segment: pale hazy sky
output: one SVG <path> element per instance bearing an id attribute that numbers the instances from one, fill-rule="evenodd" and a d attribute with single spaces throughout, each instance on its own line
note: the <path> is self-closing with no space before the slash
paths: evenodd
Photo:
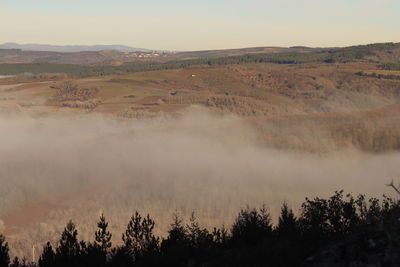
<path id="1" fill-rule="evenodd" d="M 0 0 L 0 42 L 64 44 L 122 44 L 137 47 L 156 49 L 185 50 L 247 47 L 256 46 L 292 46 L 296 45 L 319 46 L 339 46 L 391 41 L 400 43 L 400 0 L 220 0 L 57 0 Z"/>

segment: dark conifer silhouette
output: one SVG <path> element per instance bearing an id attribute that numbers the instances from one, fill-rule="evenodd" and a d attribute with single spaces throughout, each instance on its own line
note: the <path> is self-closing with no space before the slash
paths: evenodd
<path id="1" fill-rule="evenodd" d="M 198 223 L 196 218 L 194 212 L 193 212 L 190 218 L 190 224 L 187 225 L 188 240 L 189 244 L 188 244 L 192 249 L 199 250 L 205 250 L 209 249 L 213 242 L 213 235 L 209 233 L 209 231 L 205 228 L 201 228 Z"/>
<path id="2" fill-rule="evenodd" d="M 292 210 L 288 207 L 287 203 L 284 203 L 282 206 L 281 212 L 276 229 L 277 234 L 281 237 L 286 236 L 291 236 L 295 235 L 298 231 L 298 225 L 297 220 Z"/>
<path id="3" fill-rule="evenodd" d="M 5 237 L 4 236 L 0 234 L 0 267 L 6 267 L 8 266 L 10 262 L 9 251 L 8 243 L 5 241 Z"/>
<path id="4" fill-rule="evenodd" d="M 271 219 L 267 210 L 264 205 L 261 209 L 251 209 L 248 207 L 240 211 L 233 225 L 231 230 L 232 234 L 232 238 L 234 242 L 257 243 L 268 237 L 272 235 L 272 228 Z"/>
<path id="5" fill-rule="evenodd" d="M 50 242 L 47 242 L 46 246 L 44 246 L 43 251 L 39 259 L 38 263 L 40 267 L 49 267 L 54 266 L 55 262 L 55 253 L 52 246 Z"/>
<path id="6" fill-rule="evenodd" d="M 59 244 L 56 250 L 56 256 L 55 254 L 56 264 L 58 265 L 71 266 L 75 264 L 76 266 L 79 255 L 81 251 L 81 245 L 78 240 L 78 233 L 75 227 L 75 224 L 70 220 L 61 235 L 61 240 L 60 238 Z"/>
<path id="7" fill-rule="evenodd" d="M 78 240 L 78 233 L 72 221 L 68 223 L 62 234 L 55 252 L 49 242 L 44 248 L 38 263 L 38 267 L 62 266 L 97 266 L 101 267 L 112 266 L 264 266 L 363 266 L 373 263 L 378 266 L 398 266 L 400 262 L 400 201 L 385 197 L 381 200 L 374 198 L 366 200 L 363 195 L 354 198 L 350 195 L 344 196 L 341 190 L 328 199 L 319 198 L 306 199 L 297 218 L 292 210 L 284 202 L 276 228 L 272 227 L 270 215 L 265 207 L 258 209 L 248 207 L 240 211 L 229 232 L 224 227 L 215 228 L 211 231 L 201 227 L 193 213 L 187 224 L 175 213 L 167 235 L 162 241 L 153 234 L 155 223 L 149 216 L 142 217 L 137 211 L 131 218 L 123 235 L 123 246 L 111 248 L 111 233 L 107 230 L 108 225 L 103 214 L 100 219 L 93 243 Z M 16 257 L 10 265 L 8 245 L 0 234 L 0 267 L 35 267 L 35 263 L 20 262 Z"/>
<path id="8" fill-rule="evenodd" d="M 176 248 L 180 247 L 182 248 L 186 247 L 188 242 L 187 235 L 187 230 L 184 226 L 183 224 L 183 220 L 179 217 L 178 213 L 173 214 L 173 221 L 170 226 L 170 228 L 168 231 L 168 237 L 164 240 L 163 241 L 162 246 L 164 250 L 167 250 L 171 248 Z"/>
<path id="9" fill-rule="evenodd" d="M 154 236 L 153 229 L 154 231 L 155 222 L 151 219 L 149 215 L 143 218 L 141 216 L 138 212 L 136 212 L 131 218 L 128 224 L 125 232 L 122 237 L 125 247 L 132 255 L 133 257 L 137 258 L 143 256 L 147 254 L 151 254 L 157 252 L 159 245 L 159 238 Z"/>
<path id="10" fill-rule="evenodd" d="M 161 246 L 161 250 L 162 254 L 165 258 L 169 266 L 175 264 L 178 266 L 185 266 L 186 262 L 185 255 L 188 255 L 188 243 L 189 243 L 188 239 L 187 230 L 183 223 L 183 221 L 180 217 L 177 211 L 173 216 L 173 222 L 171 223 L 167 238 L 162 241 Z"/>
<path id="11" fill-rule="evenodd" d="M 112 241 L 111 243 L 112 234 L 107 230 L 108 226 L 108 222 L 105 219 L 104 215 L 102 214 L 101 213 L 100 220 L 97 224 L 97 225 L 99 229 L 95 234 L 95 244 L 100 247 L 102 251 L 106 252 L 108 250 L 112 247 Z"/>

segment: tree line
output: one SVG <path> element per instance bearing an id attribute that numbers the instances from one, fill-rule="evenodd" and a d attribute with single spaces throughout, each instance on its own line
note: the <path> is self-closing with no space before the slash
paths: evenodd
<path id="1" fill-rule="evenodd" d="M 253 64 L 260 63 L 283 64 L 323 63 L 343 63 L 364 60 L 368 56 L 373 56 L 375 51 L 392 49 L 400 46 L 398 43 L 379 43 L 377 44 L 363 45 L 340 48 L 317 49 L 305 52 L 264 53 L 256 54 L 249 54 L 234 56 L 228 56 L 216 58 L 203 58 L 163 62 L 157 62 L 153 61 L 128 63 L 118 66 L 91 66 L 68 64 L 44 63 L 10 64 L 0 64 L 0 75 L 15 75 L 26 72 L 35 74 L 42 73 L 67 73 L 74 77 L 80 77 L 101 76 L 113 74 L 151 71 L 175 69 L 183 69 L 195 66 L 218 66 L 236 64 Z M 383 66 L 390 66 L 383 64 Z"/>
<path id="2" fill-rule="evenodd" d="M 381 69 L 386 70 L 399 71 L 400 69 L 400 63 L 384 63 L 378 66 Z"/>
<path id="3" fill-rule="evenodd" d="M 382 79 L 399 80 L 400 80 L 400 75 L 387 74 L 375 73 L 376 72 L 370 73 L 360 72 L 356 72 L 355 75 L 364 77 L 368 77 Z"/>
<path id="4" fill-rule="evenodd" d="M 308 199 L 302 204 L 298 217 L 284 202 L 277 225 L 272 225 L 270 214 L 265 206 L 257 209 L 248 207 L 240 211 L 230 227 L 215 228 L 211 230 L 201 227 L 193 213 L 188 223 L 184 223 L 181 217 L 175 214 L 166 237 L 161 238 L 154 235 L 155 222 L 149 215 L 143 216 L 136 211 L 131 217 L 122 236 L 122 245 L 113 246 L 113 237 L 108 228 L 108 222 L 102 214 L 97 225 L 98 229 L 94 234 L 94 240 L 89 242 L 79 240 L 75 224 L 70 220 L 61 234 L 58 243 L 53 245 L 49 242 L 44 246 L 38 262 L 30 262 L 16 258 L 10 259 L 9 248 L 4 236 L 0 235 L 0 267 L 105 266 L 254 266 L 364 266 L 372 262 L 381 266 L 395 266 L 400 263 L 400 201 L 384 196 L 381 200 L 374 198 L 366 199 L 364 195 L 354 197 L 350 194 L 344 196 L 343 191 L 338 191 L 328 199 L 319 198 Z"/>
<path id="5" fill-rule="evenodd" d="M 94 67 L 80 73 L 81 76 L 100 76 L 118 73 L 124 73 L 176 69 L 183 69 L 195 66 L 205 65 L 212 66 L 217 66 L 237 64 L 255 64 L 260 63 L 283 64 L 323 63 L 343 63 L 364 60 L 368 56 L 374 56 L 374 51 L 392 49 L 400 46 L 399 44 L 391 43 L 376 44 L 355 46 L 342 48 L 322 49 L 318 49 L 311 51 L 301 53 L 297 52 L 271 53 L 247 54 L 243 55 L 219 57 L 220 58 L 203 58 L 187 60 L 160 62 L 142 62 L 126 63 L 120 66 L 110 66 Z"/>

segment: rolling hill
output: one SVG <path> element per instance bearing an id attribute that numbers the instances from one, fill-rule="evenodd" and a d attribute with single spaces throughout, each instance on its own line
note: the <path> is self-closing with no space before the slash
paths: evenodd
<path id="1" fill-rule="evenodd" d="M 124 52 L 151 52 L 152 50 L 141 48 L 136 48 L 128 46 L 118 45 L 59 45 L 37 44 L 27 44 L 9 43 L 5 43 L 0 45 L 0 49 L 17 49 L 25 51 L 40 51 L 55 52 L 66 53 L 77 52 L 100 51 L 111 50 L 115 51 Z"/>

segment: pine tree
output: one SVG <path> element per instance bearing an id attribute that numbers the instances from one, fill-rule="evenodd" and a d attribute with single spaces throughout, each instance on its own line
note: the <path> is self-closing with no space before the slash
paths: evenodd
<path id="1" fill-rule="evenodd" d="M 167 266 L 188 266 L 188 259 L 194 251 L 190 251 L 190 239 L 187 227 L 184 226 L 182 220 L 176 212 L 173 216 L 173 222 L 171 223 L 167 238 L 162 241 L 161 248 L 162 255 L 166 258 Z"/>
<path id="2" fill-rule="evenodd" d="M 80 252 L 80 245 L 77 238 L 78 233 L 75 227 L 75 224 L 70 220 L 67 225 L 62 234 L 59 243 L 59 245 L 56 250 L 56 259 L 68 265 L 73 264 Z"/>
<path id="3" fill-rule="evenodd" d="M 278 224 L 276 228 L 277 233 L 280 235 L 292 235 L 296 233 L 298 229 L 297 226 L 297 221 L 292 210 L 288 208 L 287 204 L 285 202 L 282 206 L 281 210 L 281 214 L 279 218 Z"/>
<path id="4" fill-rule="evenodd" d="M 190 223 L 185 227 L 187 228 L 189 245 L 192 249 L 205 249 L 211 247 L 211 246 L 213 242 L 213 238 L 212 234 L 210 234 L 208 230 L 204 228 L 201 228 L 193 211 L 190 219 Z"/>
<path id="5" fill-rule="evenodd" d="M 300 235 L 300 228 L 298 225 L 298 221 L 294 215 L 293 211 L 290 209 L 286 203 L 283 203 L 280 216 L 278 222 L 278 224 L 275 229 L 278 238 L 276 243 L 274 244 L 277 249 L 277 253 L 275 253 L 275 261 L 279 262 L 278 266 L 296 266 L 301 259 L 302 247 L 301 243 L 299 241 L 301 240 Z M 290 254 L 290 257 L 286 256 Z"/>
<path id="6" fill-rule="evenodd" d="M 265 206 L 260 209 L 251 209 L 248 207 L 245 209 L 240 211 L 232 227 L 231 231 L 232 235 L 232 239 L 236 242 L 242 242 L 250 244 L 255 244 L 262 241 L 271 236 L 272 232 L 271 218 Z"/>
<path id="7" fill-rule="evenodd" d="M 163 254 L 169 254 L 173 257 L 178 256 L 182 256 L 185 252 L 188 246 L 189 240 L 187 229 L 184 226 L 182 220 L 176 212 L 173 216 L 173 220 L 168 231 L 168 237 L 162 241 L 161 247 Z"/>
<path id="8" fill-rule="evenodd" d="M 43 251 L 38 261 L 39 267 L 50 267 L 54 266 L 55 262 L 55 253 L 50 242 L 46 242 L 48 243 L 44 246 Z"/>
<path id="9" fill-rule="evenodd" d="M 100 220 L 97 224 L 97 225 L 99 229 L 95 234 L 95 244 L 101 248 L 101 250 L 105 252 L 106 251 L 112 247 L 112 241 L 111 243 L 112 234 L 107 230 L 108 226 L 108 221 L 107 223 L 103 214 L 101 214 L 100 219 Z"/>
<path id="10" fill-rule="evenodd" d="M 183 221 L 182 220 L 179 216 L 178 214 L 174 214 L 173 218 L 173 222 L 170 227 L 170 229 L 168 232 L 169 235 L 168 236 L 167 240 L 172 243 L 178 243 L 182 244 L 187 242 L 187 231 L 183 225 Z"/>
<path id="11" fill-rule="evenodd" d="M 5 237 L 4 236 L 0 234 L 0 267 L 8 267 L 8 266 L 10 262 L 9 251 L 8 243 L 5 241 Z"/>
<path id="12" fill-rule="evenodd" d="M 197 247 L 198 243 L 198 240 L 201 234 L 201 230 L 198 222 L 197 221 L 197 217 L 196 219 L 195 215 L 193 211 L 190 218 L 190 224 L 189 224 L 186 226 L 188 234 L 188 237 L 190 244 L 191 247 Z"/>
<path id="13" fill-rule="evenodd" d="M 159 238 L 156 238 L 153 233 L 155 223 L 148 215 L 144 218 L 136 211 L 134 215 L 131 218 L 128 224 L 125 232 L 122 237 L 125 247 L 131 252 L 134 257 L 140 256 L 157 251 L 159 247 Z"/>

